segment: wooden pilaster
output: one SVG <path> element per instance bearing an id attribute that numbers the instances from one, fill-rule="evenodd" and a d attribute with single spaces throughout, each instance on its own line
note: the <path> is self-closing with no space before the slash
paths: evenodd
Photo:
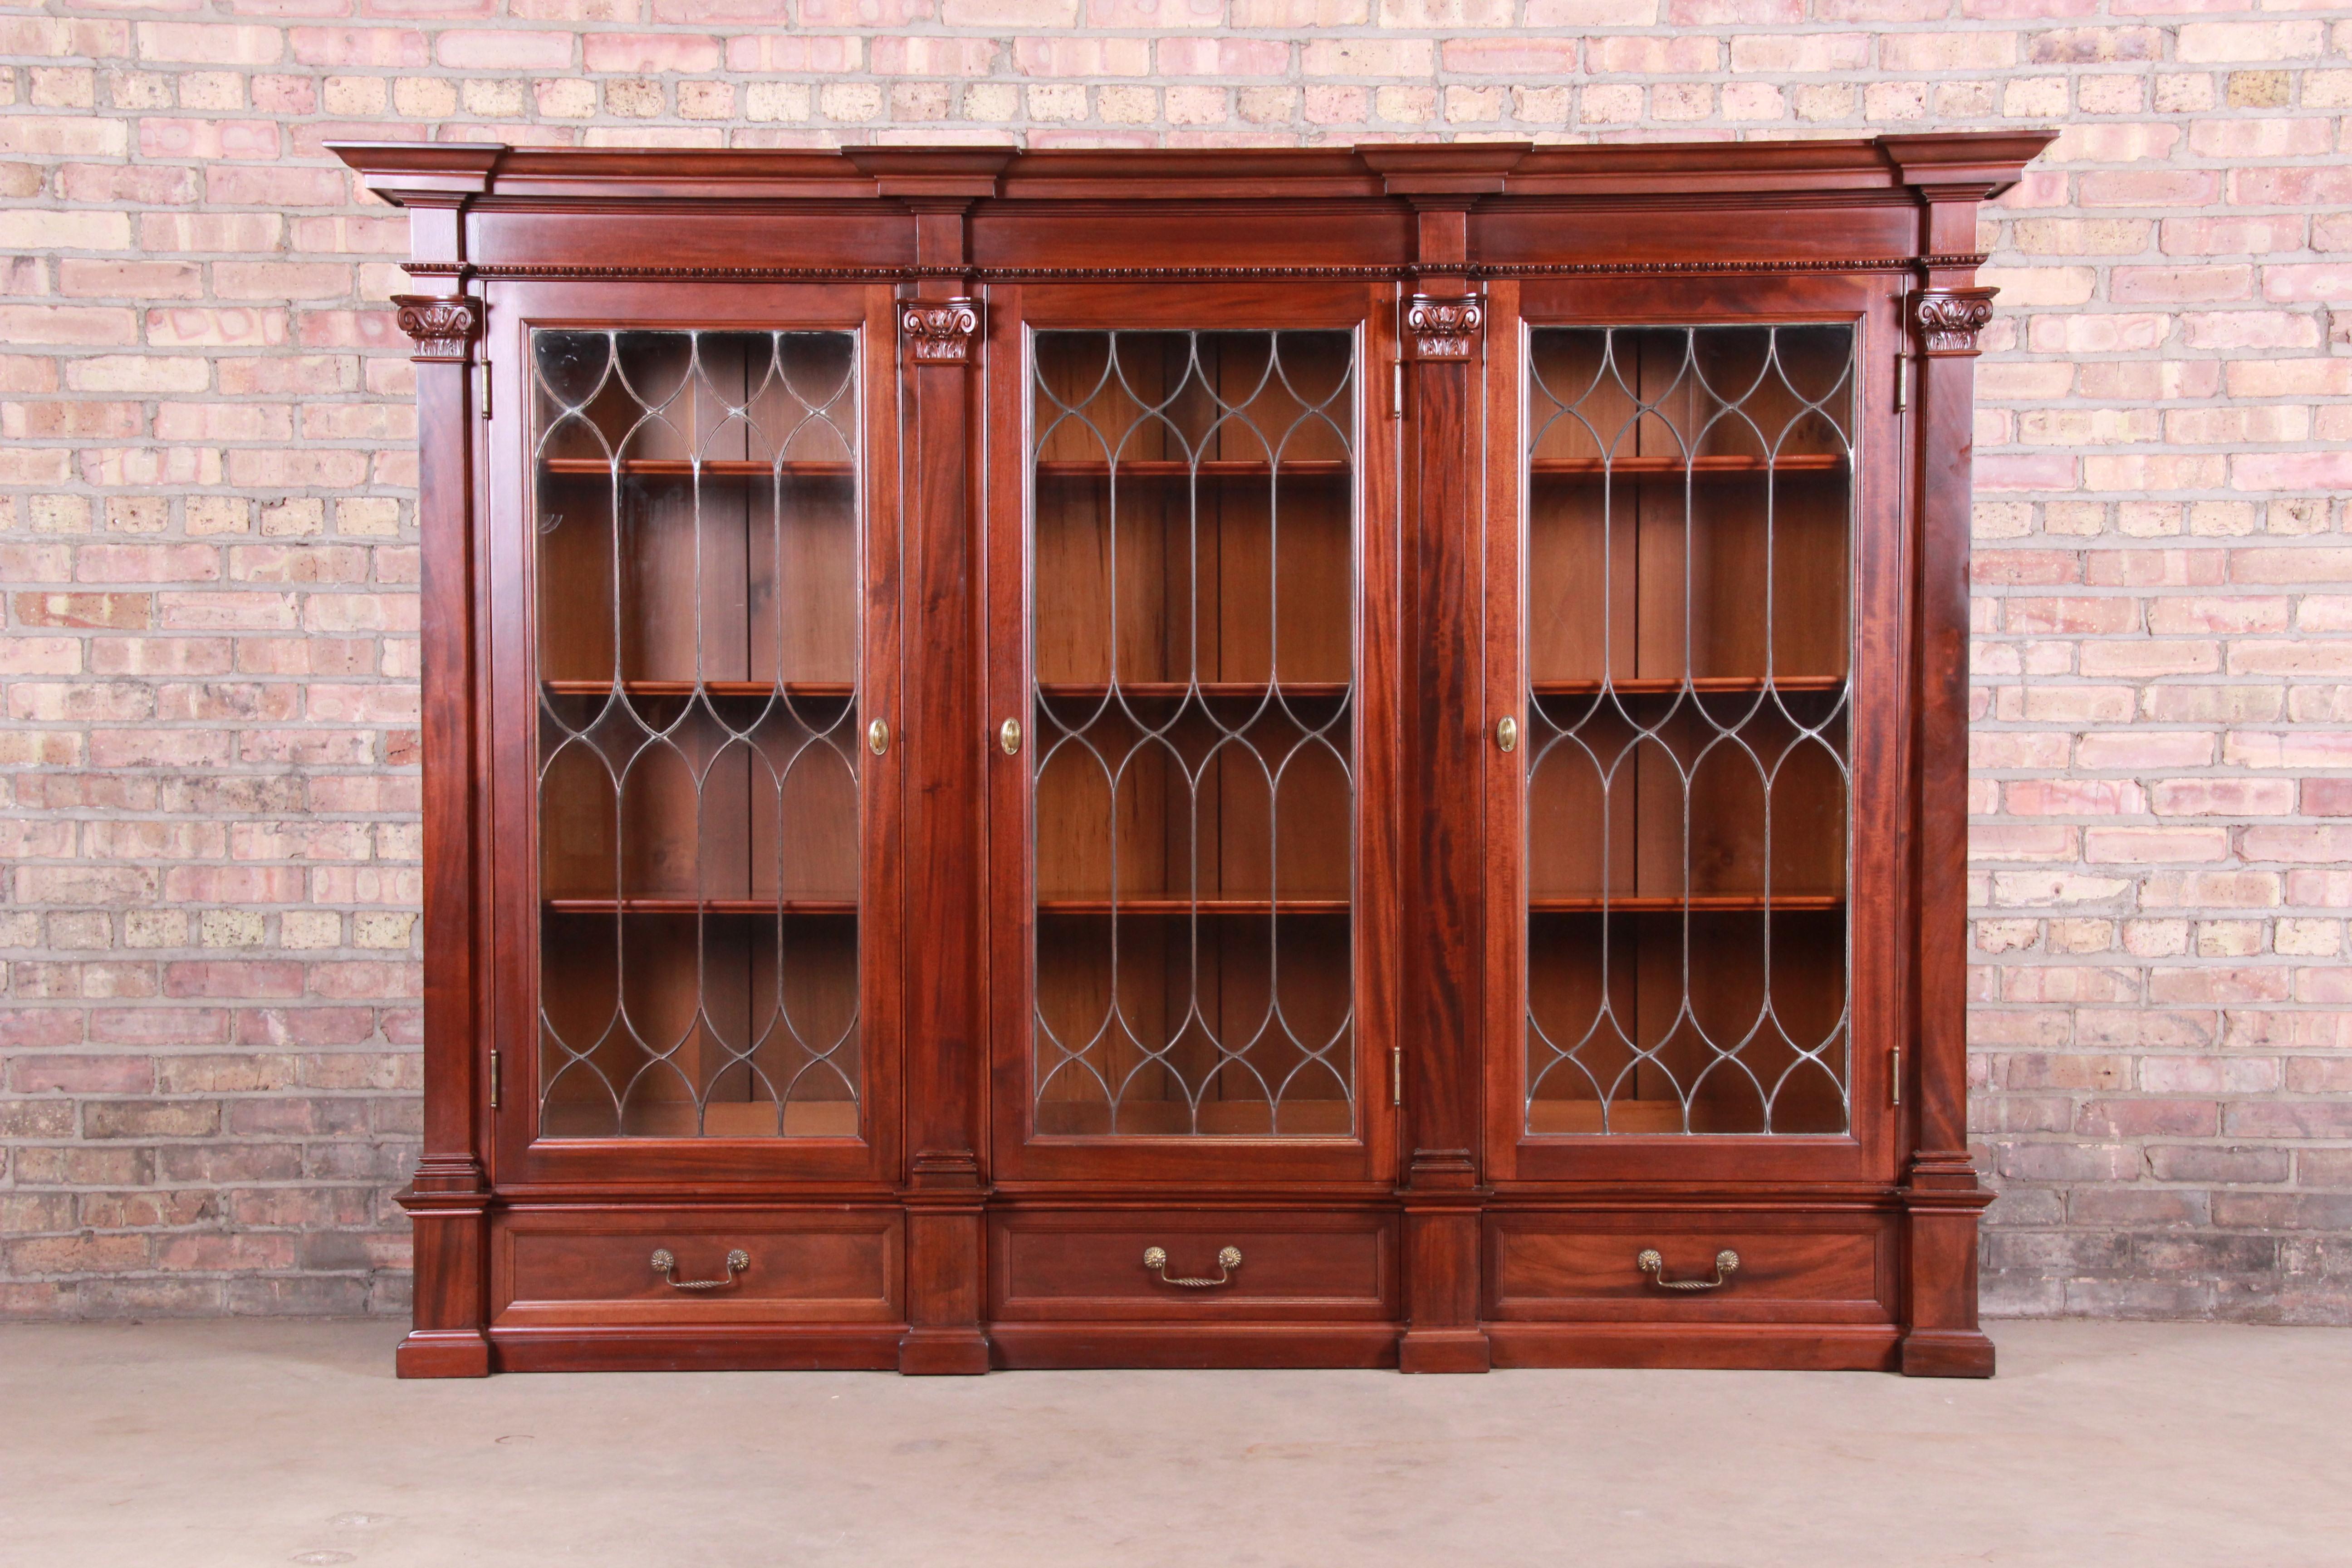
<path id="1" fill-rule="evenodd" d="M 480 715 L 480 663 L 473 632 L 478 563 L 475 500 L 475 370 L 485 319 L 483 302 L 465 290 L 464 210 L 500 149 L 474 149 L 430 189 L 402 193 L 412 216 L 414 274 L 448 291 L 394 297 L 397 323 L 414 342 L 418 413 L 423 802 L 424 1071 L 436 1089 L 425 1100 L 420 1163 L 399 1201 L 413 1223 L 415 1321 L 395 1358 L 401 1376 L 482 1376 L 491 1369 L 485 1324 L 488 1181 L 484 1161 L 490 1114 L 485 997 L 489 968 L 478 825 L 476 779 L 487 776 Z"/>
<path id="2" fill-rule="evenodd" d="M 1885 143 L 1921 198 L 1922 287 L 1909 300 L 1906 321 L 1919 367 L 1915 431 L 1919 703 L 1915 745 L 1920 827 L 1915 874 L 1917 900 L 1915 1048 L 1905 1094 L 1916 1129 L 1905 1184 L 1906 1284 L 1902 1370 L 1911 1375 L 1990 1376 L 1995 1354 L 1979 1324 L 1977 1248 L 1979 1214 L 1991 1198 L 1977 1179 L 1967 1134 L 1967 736 L 1969 714 L 1969 564 L 1971 533 L 1973 369 L 1979 331 L 1990 321 L 1993 289 L 1972 287 L 1978 207 L 2006 184 L 1976 148 L 1955 149 L 1939 139 L 1889 139 Z"/>
<path id="3" fill-rule="evenodd" d="M 983 732 L 980 661 L 918 648 L 905 663 L 904 807 L 908 929 L 924 934 L 906 946 L 907 1076 L 908 1332 L 900 1346 L 899 1369 L 908 1373 L 979 1373 L 986 1371 L 982 1139 L 986 1008 L 981 957 L 985 938 Z M 898 310 L 904 426 L 903 546 L 909 621 L 930 628 L 961 628 L 961 647 L 983 647 L 977 451 L 982 306 L 958 270 L 969 263 L 966 215 L 972 203 L 993 193 L 1003 149 L 871 149 L 850 153 L 884 197 L 900 200 L 916 225 L 916 265 L 927 274 L 902 292 Z"/>
<path id="4" fill-rule="evenodd" d="M 1403 838 L 1400 1030 L 1404 1059 L 1403 1205 L 1406 1331 L 1399 1349 L 1405 1372 L 1484 1372 L 1490 1357 L 1480 1319 L 1481 1168 L 1479 1155 L 1485 857 L 1482 850 L 1483 609 L 1485 299 L 1468 275 L 1468 214 L 1482 197 L 1497 193 L 1525 146 L 1506 143 L 1365 151 L 1390 193 L 1410 202 L 1415 216 L 1416 282 L 1401 305 L 1405 429 L 1401 646 L 1406 650 L 1401 731 Z"/>

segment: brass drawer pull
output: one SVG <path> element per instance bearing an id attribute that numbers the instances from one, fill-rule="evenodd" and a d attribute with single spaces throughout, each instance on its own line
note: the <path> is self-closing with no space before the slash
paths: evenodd
<path id="1" fill-rule="evenodd" d="M 1222 1248 L 1216 1256 L 1222 1272 L 1217 1279 L 1171 1277 L 1166 1272 L 1168 1256 L 1164 1248 L 1154 1246 L 1147 1248 L 1143 1256 L 1143 1266 L 1157 1272 L 1163 1283 L 1191 1289 L 1213 1289 L 1232 1283 L 1232 1274 L 1243 1263 L 1243 1255 L 1237 1247 L 1230 1246 Z"/>
<path id="2" fill-rule="evenodd" d="M 709 1280 L 680 1280 L 674 1274 L 677 1264 L 674 1255 L 664 1247 L 652 1253 L 651 1266 L 672 1288 L 682 1290 L 709 1290 L 725 1288 L 735 1283 L 737 1275 L 748 1269 L 751 1260 L 747 1252 L 739 1248 L 729 1251 L 726 1258 L 727 1277 L 723 1279 Z"/>
<path id="3" fill-rule="evenodd" d="M 1740 1260 L 1737 1252 L 1727 1248 L 1717 1252 L 1715 1260 L 1716 1274 L 1712 1279 L 1665 1280 L 1662 1276 L 1664 1262 L 1663 1254 L 1654 1248 L 1644 1248 L 1636 1258 L 1636 1268 L 1651 1278 L 1651 1282 L 1661 1288 L 1674 1290 L 1693 1291 L 1717 1289 L 1728 1283 L 1729 1276 L 1740 1268 Z"/>

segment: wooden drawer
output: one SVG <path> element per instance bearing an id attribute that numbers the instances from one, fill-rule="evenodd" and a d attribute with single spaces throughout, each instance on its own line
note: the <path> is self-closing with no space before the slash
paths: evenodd
<path id="1" fill-rule="evenodd" d="M 516 1209 L 499 1215 L 491 1251 L 494 1326 L 896 1321 L 901 1319 L 902 1216 L 896 1209 L 727 1210 L 631 1208 Z M 728 1254 L 740 1250 L 749 1260 L 730 1283 L 712 1289 L 683 1289 L 667 1282 L 651 1260 L 657 1249 L 672 1256 L 674 1278 L 688 1282 L 728 1278 Z"/>
<path id="2" fill-rule="evenodd" d="M 1896 1239 L 1893 1218 L 1873 1215 L 1504 1212 L 1488 1215 L 1486 1232 L 1486 1316 L 1496 1321 L 1802 1322 L 1887 1322 L 1895 1296 Z M 1719 1252 L 1736 1252 L 1738 1262 L 1719 1289 L 1673 1290 L 1655 1281 L 1709 1280 Z M 1638 1266 L 1637 1258 L 1652 1248 L 1664 1259 L 1655 1279 Z"/>
<path id="3" fill-rule="evenodd" d="M 1009 1321 L 1381 1321 L 1396 1316 L 1396 1234 L 1393 1215 L 1375 1211 L 1284 1212 L 1216 1209 L 1089 1211 L 1024 1209 L 998 1213 L 992 1224 L 991 1267 L 993 1316 Z M 1227 1279 L 1221 1286 L 1193 1287 L 1167 1283 L 1144 1259 L 1153 1247 L 1165 1253 L 1164 1273 L 1173 1279 Z M 1226 1247 L 1239 1250 L 1240 1265 L 1226 1269 L 1219 1258 Z"/>

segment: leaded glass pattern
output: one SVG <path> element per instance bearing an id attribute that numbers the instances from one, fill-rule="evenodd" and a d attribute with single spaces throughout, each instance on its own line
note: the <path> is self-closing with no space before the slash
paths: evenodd
<path id="1" fill-rule="evenodd" d="M 860 584 L 856 338 L 852 332 L 541 329 L 530 341 L 539 700 L 540 1112 L 542 1137 L 856 1136 L 862 1081 L 858 1005 Z"/>
<path id="2" fill-rule="evenodd" d="M 1348 331 L 1042 331 L 1033 338 L 1031 490 L 1034 824 L 1035 900 L 1033 1118 L 1043 1135 L 1341 1136 L 1354 1131 L 1356 344 Z"/>
<path id="3" fill-rule="evenodd" d="M 1529 333 L 1527 582 L 1527 1130 L 1532 1133 L 1780 1134 L 1840 1132 L 1847 1127 L 1851 524 L 1854 506 L 1853 331 L 1848 324 L 1544 327 Z"/>

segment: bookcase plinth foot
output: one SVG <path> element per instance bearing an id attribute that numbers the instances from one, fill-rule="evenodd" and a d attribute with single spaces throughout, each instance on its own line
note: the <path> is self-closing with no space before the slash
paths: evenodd
<path id="1" fill-rule="evenodd" d="M 990 1351 L 986 1335 L 971 1330 L 915 1330 L 908 1333 L 899 1342 L 898 1371 L 904 1375 L 978 1375 L 990 1371 Z"/>
<path id="2" fill-rule="evenodd" d="M 1902 1342 L 1900 1370 L 1905 1376 L 1990 1378 L 1995 1374 L 1995 1347 L 1986 1335 L 1977 1331 L 1915 1330 L 1906 1335 Z"/>
<path id="3" fill-rule="evenodd" d="M 489 1344 L 486 1337 L 476 1330 L 415 1330 L 406 1335 L 395 1352 L 395 1373 L 403 1379 L 488 1377 L 490 1372 Z"/>
<path id="4" fill-rule="evenodd" d="M 1482 1330 L 1438 1330 L 1407 1331 L 1399 1343 L 1399 1371 L 1411 1373 L 1483 1373 L 1492 1368 L 1488 1338 Z"/>

